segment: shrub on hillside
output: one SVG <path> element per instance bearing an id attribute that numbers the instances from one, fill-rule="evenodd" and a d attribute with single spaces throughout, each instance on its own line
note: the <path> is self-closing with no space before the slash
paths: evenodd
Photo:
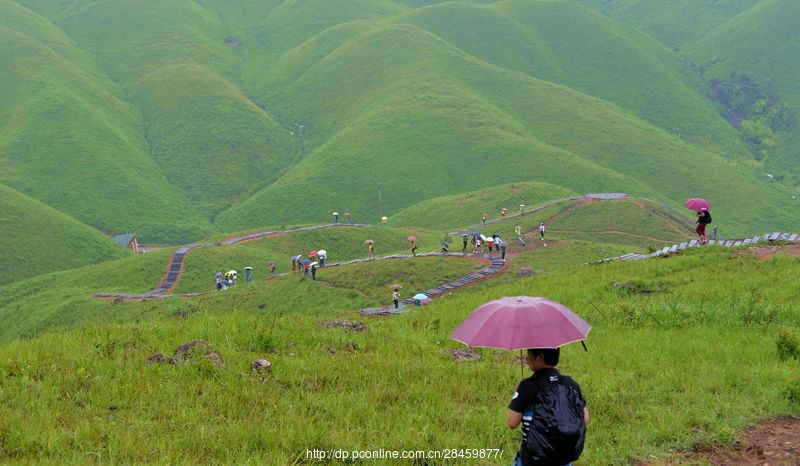
<path id="1" fill-rule="evenodd" d="M 779 359 L 786 360 L 792 358 L 800 360 L 800 335 L 798 335 L 797 331 L 788 327 L 783 327 L 778 333 L 776 340 L 777 351 Z M 798 401 L 800 401 L 800 385 L 798 388 Z"/>

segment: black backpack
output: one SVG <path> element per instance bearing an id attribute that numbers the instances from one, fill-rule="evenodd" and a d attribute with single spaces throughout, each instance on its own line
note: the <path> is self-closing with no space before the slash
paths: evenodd
<path id="1" fill-rule="evenodd" d="M 527 436 L 525 445 L 530 461 L 525 464 L 562 466 L 578 459 L 583 451 L 586 432 L 584 417 L 585 404 L 574 381 L 569 376 L 554 375 L 541 378 L 537 383 L 537 402 L 533 407 L 533 416 Z"/>

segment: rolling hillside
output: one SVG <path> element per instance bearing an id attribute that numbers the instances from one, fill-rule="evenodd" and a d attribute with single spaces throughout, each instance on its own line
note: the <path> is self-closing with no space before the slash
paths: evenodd
<path id="1" fill-rule="evenodd" d="M 0 216 L 3 220 L 3 233 L 0 237 L 0 285 L 22 280 L 39 274 L 80 267 L 126 256 L 131 253 L 94 229 L 83 224 L 47 206 L 5 186 L 0 183 Z"/>
<path id="2" fill-rule="evenodd" d="M 334 210 L 349 210 L 358 221 L 377 221 L 377 179 L 383 179 L 383 212 L 394 214 L 429 199 L 466 193 L 514 182 L 543 182 L 571 192 L 619 191 L 651 197 L 678 206 L 686 197 L 705 196 L 714 199 L 721 218 L 735 218 L 730 232 L 760 232 L 764 227 L 788 229 L 800 223 L 800 214 L 791 209 L 792 186 L 768 182 L 716 104 L 707 99 L 705 84 L 680 54 L 615 17 L 643 17 L 654 2 L 615 3 L 613 14 L 596 3 L 506 0 L 497 2 L 353 1 L 180 1 L 151 5 L 140 1 L 55 3 L 43 0 L 1 1 L 2 64 L 6 70 L 0 95 L 8 104 L 0 111 L 0 182 L 103 231 L 135 231 L 143 241 L 186 242 L 218 232 L 287 224 L 318 223 Z M 724 32 L 725 17 L 744 21 L 747 0 L 704 6 L 702 16 L 724 25 L 701 36 L 710 41 Z M 657 10 L 665 23 L 686 13 L 684 8 Z"/>

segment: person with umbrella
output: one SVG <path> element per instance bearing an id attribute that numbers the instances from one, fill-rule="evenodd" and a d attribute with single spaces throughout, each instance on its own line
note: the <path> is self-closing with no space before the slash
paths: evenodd
<path id="1" fill-rule="evenodd" d="M 250 283 L 251 281 L 251 276 L 253 269 L 251 266 L 247 266 L 244 268 L 246 279 L 246 283 Z"/>
<path id="2" fill-rule="evenodd" d="M 711 206 L 705 199 L 699 198 L 693 198 L 686 201 L 683 206 L 696 211 L 697 220 L 696 221 L 697 226 L 695 230 L 698 235 L 699 240 L 698 241 L 701 245 L 707 243 L 706 232 L 706 226 L 712 222 L 711 213 L 710 215 Z"/>
<path id="3" fill-rule="evenodd" d="M 411 251 L 412 251 L 412 255 L 416 255 L 417 244 L 416 243 L 416 237 L 414 236 L 410 236 L 407 238 L 410 243 Z"/>
<path id="4" fill-rule="evenodd" d="M 335 225 L 338 225 L 338 221 L 339 213 L 337 212 L 333 212 L 334 222 Z"/>
<path id="5" fill-rule="evenodd" d="M 443 241 L 442 243 L 441 241 L 442 251 L 445 252 L 449 252 L 449 245 L 448 243 Z"/>
<path id="6" fill-rule="evenodd" d="M 565 465 L 579 458 L 584 446 L 586 425 L 589 421 L 589 413 L 579 385 L 570 377 L 560 374 L 556 367 L 559 361 L 560 347 L 586 338 L 591 328 L 584 320 L 563 305 L 541 297 L 516 296 L 498 299 L 479 306 L 452 334 L 451 338 L 468 345 L 512 350 L 527 349 L 525 360 L 533 375 L 520 381 L 509 405 L 507 425 L 513 430 L 522 424 L 522 439 L 519 452 L 514 461 L 515 466 L 542 464 Z"/>
<path id="7" fill-rule="evenodd" d="M 269 269 L 271 274 L 274 274 L 275 272 L 275 262 L 273 261 L 269 261 L 268 260 L 267 265 L 270 269 Z"/>
<path id="8" fill-rule="evenodd" d="M 301 265 L 303 269 L 304 275 L 304 279 L 307 279 L 310 270 L 309 266 L 312 262 L 309 260 L 301 260 Z"/>
<path id="9" fill-rule="evenodd" d="M 216 285 L 216 289 L 218 290 L 222 290 L 223 286 L 222 281 L 222 274 L 221 272 L 217 272 L 216 274 L 215 272 Z"/>
<path id="10" fill-rule="evenodd" d="M 316 274 L 317 266 L 321 264 L 320 263 L 316 261 L 314 261 L 309 264 L 312 280 L 316 281 Z"/>
<path id="11" fill-rule="evenodd" d="M 327 251 L 325 250 L 319 250 L 317 253 L 317 257 L 319 261 L 319 267 L 324 267 L 324 265 L 327 255 Z"/>
<path id="12" fill-rule="evenodd" d="M 488 216 L 488 214 L 487 213 L 483 213 L 482 216 L 482 224 L 484 224 L 485 226 Z"/>
<path id="13" fill-rule="evenodd" d="M 299 270 L 301 255 L 295 255 L 290 258 L 290 260 L 292 264 L 292 273 L 296 273 Z"/>
<path id="14" fill-rule="evenodd" d="M 506 219 L 507 217 L 507 209 L 502 207 L 501 212 L 502 219 Z"/>
<path id="15" fill-rule="evenodd" d="M 394 304 L 394 308 L 398 310 L 400 297 L 398 289 L 394 289 L 392 293 L 392 299 Z"/>
<path id="16" fill-rule="evenodd" d="M 351 216 L 349 212 L 347 212 L 344 214 L 345 218 L 345 224 L 350 224 L 351 222 Z"/>
<path id="17" fill-rule="evenodd" d="M 414 302 L 415 306 L 419 307 L 423 304 L 430 302 L 431 300 L 428 296 L 422 293 L 418 293 L 411 298 L 415 301 Z"/>
<path id="18" fill-rule="evenodd" d="M 370 239 L 369 239 L 364 242 L 368 244 L 368 247 L 369 257 L 373 257 L 374 255 L 374 240 Z"/>
<path id="19" fill-rule="evenodd" d="M 381 219 L 381 223 L 384 225 L 386 225 L 388 221 L 388 217 L 384 216 L 382 216 Z"/>
<path id="20" fill-rule="evenodd" d="M 463 245 L 462 252 L 466 253 L 468 242 L 468 235 L 463 235 L 462 239 L 463 243 Z"/>
<path id="21" fill-rule="evenodd" d="M 494 243 L 494 238 L 490 236 L 491 237 L 486 237 L 486 242 L 488 250 L 488 253 L 491 254 L 493 249 Z"/>

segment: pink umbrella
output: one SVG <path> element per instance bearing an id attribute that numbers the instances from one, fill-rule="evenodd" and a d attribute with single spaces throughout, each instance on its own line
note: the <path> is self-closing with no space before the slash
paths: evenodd
<path id="1" fill-rule="evenodd" d="M 397 289 L 402 289 L 403 287 L 402 285 L 398 284 L 393 284 L 389 287 L 396 290 Z"/>
<path id="2" fill-rule="evenodd" d="M 309 252 L 308 256 L 316 256 L 318 254 L 316 250 Z"/>
<path id="3" fill-rule="evenodd" d="M 503 298 L 485 303 L 476 309 L 452 334 L 452 338 L 470 346 L 497 348 L 511 350 L 531 348 L 557 348 L 567 344 L 585 339 L 591 328 L 585 321 L 565 306 L 542 297 L 517 296 Z"/>
<path id="4" fill-rule="evenodd" d="M 517 296 L 503 298 L 485 303 L 477 308 L 453 333 L 450 337 L 469 346 L 497 348 L 511 350 L 531 348 L 558 348 L 567 344 L 585 339 L 591 328 L 584 320 L 562 304 L 540 297 Z"/>
<path id="5" fill-rule="evenodd" d="M 698 211 L 710 211 L 711 209 L 710 203 L 704 199 L 700 198 L 694 198 L 687 200 L 684 204 L 684 206 L 691 210 Z"/>
<path id="6" fill-rule="evenodd" d="M 415 242 L 417 240 L 415 236 L 410 236 L 406 239 L 409 241 L 413 241 Z"/>

